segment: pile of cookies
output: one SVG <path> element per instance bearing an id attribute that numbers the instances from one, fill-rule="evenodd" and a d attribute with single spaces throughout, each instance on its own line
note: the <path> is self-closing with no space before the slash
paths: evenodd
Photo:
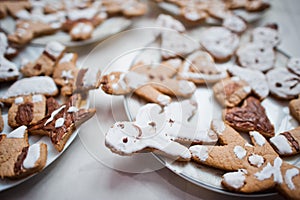
<path id="1" fill-rule="evenodd" d="M 21 178 L 32 174 L 42 170 L 46 163 L 47 159 L 47 148 L 56 149 L 59 153 L 63 150 L 69 138 L 81 124 L 92 117 L 96 113 L 95 109 L 86 109 L 86 101 L 89 90 L 98 88 L 100 84 L 100 70 L 91 68 L 84 68 L 80 69 L 76 67 L 77 58 L 77 54 L 66 52 L 66 47 L 59 43 L 54 41 L 48 43 L 42 52 L 35 61 L 30 61 L 24 62 L 20 68 L 10 61 L 6 59 L 4 55 L 8 47 L 7 39 L 4 33 L 0 33 L 1 52 L 0 67 L 0 83 L 4 85 L 8 85 L 8 88 L 0 98 L 1 105 L 5 106 L 5 110 L 7 110 L 7 120 L 4 120 L 0 110 L 0 178 Z M 33 135 L 48 136 L 54 146 L 50 147 L 40 141 L 30 145 L 29 138 Z M 4 126 L 9 126 L 11 131 L 8 133 L 2 133 Z"/>
<path id="2" fill-rule="evenodd" d="M 146 4 L 142 3 L 137 0 L 132 0 L 120 1 L 116 0 L 110 1 L 79 0 L 51 1 L 51 2 L 35 0 L 24 0 L 20 1 L 6 0 L 0 2 L 0 18 L 5 18 L 8 14 L 16 20 L 16 26 L 15 31 L 8 36 L 8 40 L 19 45 L 23 45 L 28 43 L 33 39 L 40 36 L 54 34 L 60 30 L 67 32 L 73 41 L 86 40 L 92 37 L 94 29 L 111 16 L 122 15 L 126 17 L 133 17 L 145 14 L 147 9 Z"/>
<path id="3" fill-rule="evenodd" d="M 138 110 L 134 121 L 116 122 L 106 133 L 105 144 L 112 152 L 122 155 L 130 155 L 141 152 L 154 152 L 172 159 L 186 162 L 191 161 L 225 171 L 222 180 L 222 185 L 229 190 L 237 192 L 248 193 L 260 192 L 269 189 L 276 189 L 286 197 L 296 199 L 300 199 L 300 169 L 284 160 L 285 156 L 299 155 L 300 127 L 281 133 L 277 133 L 262 103 L 264 99 L 269 98 L 275 101 L 290 101 L 289 105 L 290 113 L 300 125 L 300 98 L 299 59 L 291 57 L 285 66 L 275 67 L 276 53 L 276 47 L 280 41 L 279 31 L 277 25 L 270 24 L 247 31 L 247 38 L 250 34 L 250 39 L 244 43 L 240 42 L 247 27 L 237 33 L 225 26 L 204 28 L 198 44 L 185 37 L 186 30 L 180 22 L 167 15 L 160 15 L 155 23 L 160 27 L 173 29 L 175 31 L 165 31 L 165 29 L 155 33 L 161 48 L 161 57 L 163 61 L 158 64 L 140 61 L 136 63 L 126 72 L 112 72 L 101 77 L 102 89 L 106 93 L 114 95 L 122 95 L 134 93 L 148 102 Z M 210 129 L 206 131 L 197 129 L 197 124 L 192 124 L 190 120 L 197 112 L 198 107 L 196 98 L 201 98 L 201 94 L 193 95 L 198 87 L 205 85 L 213 91 L 214 97 L 223 108 L 219 114 L 221 118 L 212 120 Z M 250 142 L 245 139 L 240 133 L 248 134 Z"/>

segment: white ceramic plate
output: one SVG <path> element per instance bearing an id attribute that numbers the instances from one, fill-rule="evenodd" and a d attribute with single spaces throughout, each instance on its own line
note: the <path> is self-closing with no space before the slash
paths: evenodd
<path id="1" fill-rule="evenodd" d="M 58 152 L 54 147 L 49 137 L 45 136 L 29 136 L 29 144 L 31 145 L 38 142 L 42 142 L 46 144 L 48 149 L 47 160 L 45 167 L 46 168 L 47 167 L 63 154 L 63 153 L 70 145 L 76 137 L 79 131 L 79 129 L 77 129 L 71 136 L 67 142 L 62 152 Z M 35 59 L 43 50 L 43 48 L 33 47 L 28 47 L 18 55 L 13 61 L 19 65 L 22 59 L 22 58 L 33 59 Z M 11 188 L 27 180 L 36 175 L 37 174 L 33 174 L 33 175 L 17 180 L 4 179 L 0 179 L 0 192 L 7 189 Z M 1 132 L 7 134 L 11 132 L 12 130 L 7 124 L 7 112 L 8 108 L 6 107 L 2 110 L 2 114 L 4 121 L 4 125 L 5 123 L 4 130 Z M 0 96 L 3 95 L 10 85 L 10 84 L 5 83 L 1 83 L 0 86 Z"/>

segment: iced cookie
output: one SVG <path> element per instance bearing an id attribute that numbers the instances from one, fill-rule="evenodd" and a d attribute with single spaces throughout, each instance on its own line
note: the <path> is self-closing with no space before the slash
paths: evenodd
<path id="1" fill-rule="evenodd" d="M 69 33 L 71 37 L 71 39 L 75 41 L 86 40 L 92 37 L 92 34 L 94 30 L 94 27 L 92 23 L 88 21 L 84 22 L 78 22 L 73 25 Z"/>
<path id="2" fill-rule="evenodd" d="M 96 111 L 95 109 L 90 109 L 78 108 L 79 100 L 77 95 L 73 95 L 68 102 L 62 105 L 57 109 L 52 112 L 51 115 L 47 115 L 47 116 L 36 123 L 28 126 L 28 131 L 30 134 L 43 135 L 47 135 L 51 140 L 56 150 L 60 152 L 63 150 L 65 145 L 70 137 L 77 128 L 83 123 L 94 115 Z"/>
<path id="3" fill-rule="evenodd" d="M 36 61 L 32 62 L 30 62 L 21 67 L 21 71 L 23 75 L 27 77 L 43 75 L 49 76 L 52 75 L 55 65 L 58 61 L 63 55 L 66 49 L 67 48 L 63 45 L 55 41 L 48 42 L 44 50 L 40 56 L 38 57 Z"/>
<path id="4" fill-rule="evenodd" d="M 183 79 L 194 82 L 194 83 L 198 84 L 209 83 L 213 83 L 218 81 L 228 76 L 226 70 L 218 69 L 211 55 L 206 52 L 202 51 L 196 51 L 187 57 L 184 62 L 179 69 L 178 76 L 179 79 Z"/>
<path id="5" fill-rule="evenodd" d="M 290 72 L 287 68 L 276 68 L 267 72 L 266 75 L 271 94 L 278 98 L 283 99 L 292 99 L 297 97 L 300 93 L 300 83 L 299 76 L 295 74 Z"/>
<path id="6" fill-rule="evenodd" d="M 1 108 L 0 109 L 0 134 L 2 132 L 4 127 L 4 123 L 2 115 Z"/>
<path id="7" fill-rule="evenodd" d="M 288 156 L 295 155 L 300 153 L 300 149 L 299 145 L 300 139 L 300 127 L 297 127 L 297 128 L 281 133 L 269 139 L 271 144 L 278 153 L 280 155 L 284 156 Z"/>
<path id="8" fill-rule="evenodd" d="M 223 26 L 228 29 L 238 34 L 242 34 L 247 28 L 247 24 L 243 19 L 238 16 L 231 14 L 232 15 L 228 15 L 223 19 L 222 26 Z"/>
<path id="9" fill-rule="evenodd" d="M 294 99 L 290 101 L 289 106 L 289 110 L 292 116 L 300 123 L 300 96 L 298 96 L 298 99 Z"/>
<path id="10" fill-rule="evenodd" d="M 27 133 L 26 126 L 22 126 L 8 134 L 1 134 L 0 137 L 0 176 L 3 180 L 3 178 L 9 178 L 13 179 L 25 177 L 40 171 L 44 168 L 47 158 L 47 148 L 46 144 L 42 143 L 36 143 L 29 146 Z"/>
<path id="11" fill-rule="evenodd" d="M 147 8 L 146 4 L 138 0 L 125 0 L 121 2 L 116 0 L 106 0 L 102 2 L 104 7 L 106 11 L 109 15 L 115 15 L 122 14 L 128 17 L 133 17 L 140 16 L 145 14 L 147 10 Z"/>
<path id="12" fill-rule="evenodd" d="M 73 92 L 76 93 L 82 93 L 89 91 L 87 90 L 98 89 L 101 83 L 101 72 L 98 68 L 92 67 L 88 67 L 90 68 L 83 68 L 79 70 L 77 75 L 75 83 L 73 85 Z"/>
<path id="13" fill-rule="evenodd" d="M 195 141 L 197 143 L 215 143 L 217 140 L 216 134 L 213 134 L 205 132 L 197 132 L 196 127 L 185 125 L 188 124 L 188 120 L 194 113 L 197 107 L 195 102 L 187 100 L 180 102 L 174 102 L 165 107 L 164 110 L 157 104 L 147 104 L 140 108 L 137 114 L 135 122 L 117 122 L 107 131 L 105 138 L 105 145 L 113 152 L 122 155 L 130 155 L 141 152 L 154 152 L 181 161 L 189 161 L 191 156 L 188 150 L 188 148 L 177 142 L 181 141 L 191 143 Z"/>
<path id="14" fill-rule="evenodd" d="M 243 45 L 239 47 L 236 53 L 236 54 L 238 58 L 238 63 L 243 67 L 244 67 L 257 70 L 264 72 L 268 71 L 269 70 L 274 67 L 275 57 L 275 53 L 272 47 L 268 46 L 263 43 L 257 43 L 259 42 L 255 43 L 248 43 Z"/>
<path id="15" fill-rule="evenodd" d="M 252 144 L 250 144 L 237 132 L 232 128 L 220 121 L 212 121 L 212 129 L 219 137 L 220 146 L 213 146 L 197 145 L 190 147 L 192 158 L 195 161 L 215 168 L 229 171 L 222 176 L 222 185 L 226 188 L 233 191 L 245 193 L 250 193 L 263 191 L 275 188 L 287 198 L 296 199 L 300 198 L 300 179 L 299 168 L 288 163 L 282 160 L 264 137 L 255 131 L 250 132 L 250 137 Z"/>
<path id="16" fill-rule="evenodd" d="M 24 78 L 17 81 L 9 87 L 9 88 L 3 96 L 1 96 L 0 101 L 5 103 L 12 104 L 17 97 L 21 96 L 38 94 L 42 94 L 46 96 L 54 96 L 58 94 L 58 89 L 53 79 L 47 76 L 37 76 L 39 77 Z"/>
<path id="17" fill-rule="evenodd" d="M 24 125 L 28 125 L 33 124 L 44 118 L 46 114 L 46 100 L 45 96 L 41 95 L 34 95 L 30 96 L 23 96 L 17 97 L 9 109 L 8 114 L 8 125 L 13 128 L 15 128 Z"/>
<path id="18" fill-rule="evenodd" d="M 207 9 L 207 5 L 204 3 L 199 2 L 195 3 L 194 2 L 189 5 L 185 6 L 180 9 L 180 13 L 184 18 L 186 21 L 199 24 L 200 23 L 205 21 L 205 20 L 208 16 L 208 14 L 206 10 Z"/>
<path id="19" fill-rule="evenodd" d="M 212 27 L 207 29 L 206 29 L 201 36 L 200 41 L 201 45 L 212 55 L 217 62 L 224 62 L 229 60 L 235 52 L 239 44 L 239 38 L 237 35 L 226 28 L 222 27 Z"/>
<path id="20" fill-rule="evenodd" d="M 239 107 L 229 108 L 224 111 L 224 119 L 226 123 L 237 130 L 246 132 L 251 131 L 256 131 L 258 132 L 267 138 L 273 137 L 275 133 L 274 132 L 274 127 L 267 116 L 264 108 L 261 104 L 259 100 L 251 96 L 246 99 L 241 107 Z"/>
<path id="21" fill-rule="evenodd" d="M 252 42 L 257 43 L 262 43 L 267 46 L 274 47 L 276 47 L 280 42 L 280 38 L 277 24 L 270 24 L 263 27 L 259 27 L 255 28 L 252 32 Z"/>
<path id="22" fill-rule="evenodd" d="M 287 68 L 293 73 L 299 76 L 300 76 L 300 58 L 290 58 L 287 64 Z"/>
<path id="23" fill-rule="evenodd" d="M 244 68 L 237 65 L 231 65 L 233 66 L 229 66 L 227 70 L 232 76 L 236 76 L 243 80 L 247 82 L 251 88 L 254 94 L 261 100 L 267 97 L 269 93 L 269 90 L 268 83 L 265 76 L 262 72 L 257 70 Z"/>
<path id="24" fill-rule="evenodd" d="M 230 77 L 232 78 L 227 78 L 216 83 L 212 88 L 214 93 L 215 97 L 220 104 L 225 107 L 233 107 L 237 105 L 248 96 L 251 92 L 251 88 L 247 82 L 243 80 L 242 80 L 238 77 Z"/>
<path id="25" fill-rule="evenodd" d="M 19 71 L 17 67 L 14 63 L 10 61 L 5 58 L 5 53 L 6 53 L 9 46 L 8 43 L 6 35 L 4 33 L 0 32 L 0 82 L 11 81 L 17 80 L 17 79 L 19 76 Z"/>
<path id="26" fill-rule="evenodd" d="M 102 85 L 102 90 L 109 94 L 120 95 L 129 94 L 133 92 L 144 99 L 150 102 L 156 103 L 162 105 L 166 105 L 171 102 L 171 96 L 186 97 L 190 97 L 194 92 L 196 88 L 194 83 L 184 80 L 179 80 L 173 79 L 177 72 L 173 67 L 174 63 L 169 60 L 162 63 L 158 67 L 154 67 L 147 65 L 142 64 L 144 63 L 139 63 L 132 67 L 130 71 L 126 72 L 113 72 L 107 75 L 103 76 L 101 81 Z"/>
<path id="27" fill-rule="evenodd" d="M 183 24 L 179 21 L 168 15 L 162 14 L 160 14 L 157 18 L 155 22 L 155 25 L 158 27 L 169 29 L 175 30 L 179 32 L 185 32 L 186 30 Z"/>

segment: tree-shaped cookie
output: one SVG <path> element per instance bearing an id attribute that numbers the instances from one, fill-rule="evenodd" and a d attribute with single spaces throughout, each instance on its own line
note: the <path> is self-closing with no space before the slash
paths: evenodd
<path id="1" fill-rule="evenodd" d="M 198 130 L 196 125 L 191 125 L 188 120 L 193 116 L 196 111 L 197 107 L 196 103 L 190 100 L 186 100 L 181 102 L 173 102 L 167 106 L 165 106 L 163 110 L 158 104 L 147 104 L 139 109 L 135 121 L 131 122 L 117 122 L 107 131 L 105 138 L 105 144 L 111 151 L 121 155 L 131 155 L 135 153 L 152 151 L 177 160 L 184 161 L 189 161 L 191 156 L 186 146 L 179 143 L 197 143 L 214 144 L 217 140 L 216 134 L 212 132 L 202 131 Z"/>
<path id="2" fill-rule="evenodd" d="M 275 188 L 288 198 L 295 199 L 300 199 L 300 169 L 282 160 L 268 142 L 262 135 L 255 131 L 250 132 L 250 137 L 253 144 L 249 144 L 241 135 L 232 128 L 221 121 L 213 121 L 211 127 L 214 132 L 218 134 L 220 146 L 211 146 L 197 145 L 190 147 L 192 157 L 196 162 L 227 171 L 223 176 L 222 182 L 223 186 L 230 190 L 247 193 L 257 192 Z"/>
<path id="3" fill-rule="evenodd" d="M 7 134 L 0 134 L 0 178 L 21 178 L 32 174 L 41 171 L 44 167 L 46 163 L 47 157 L 47 145 L 43 143 L 36 143 L 32 145 L 29 145 L 28 140 L 27 130 L 26 126 L 22 126 Z"/>
<path id="4" fill-rule="evenodd" d="M 176 69 L 173 64 L 172 60 L 168 60 L 161 63 L 160 65 L 155 67 L 139 63 L 135 65 L 127 72 L 113 72 L 107 75 L 104 75 L 101 80 L 102 86 L 102 90 L 108 94 L 121 95 L 128 94 L 133 92 L 139 96 L 150 102 L 156 103 L 161 105 L 165 105 L 171 102 L 170 96 L 183 97 L 190 97 L 194 92 L 196 88 L 193 82 L 188 81 L 184 80 L 177 80 L 173 78 L 176 74 Z"/>

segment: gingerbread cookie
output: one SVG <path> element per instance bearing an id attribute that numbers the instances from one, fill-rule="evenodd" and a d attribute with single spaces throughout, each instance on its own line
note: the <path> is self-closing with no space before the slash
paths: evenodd
<path id="1" fill-rule="evenodd" d="M 271 144 L 278 153 L 279 155 L 284 156 L 289 156 L 299 154 L 300 152 L 299 141 L 300 143 L 300 127 L 297 127 L 297 128 L 281 133 L 269 139 Z"/>
<path id="2" fill-rule="evenodd" d="M 57 109 L 52 112 L 51 115 L 47 115 L 47 116 L 36 123 L 28 126 L 28 131 L 30 134 L 43 135 L 47 135 L 51 140 L 56 150 L 60 152 L 63 150 L 65 145 L 70 137 L 76 129 L 79 126 L 94 115 L 96 111 L 95 109 L 90 109 L 78 108 L 78 103 L 79 105 L 81 99 L 79 95 L 73 95 L 68 102 L 62 105 Z"/>
<path id="3" fill-rule="evenodd" d="M 280 38 L 277 24 L 270 24 L 263 27 L 258 27 L 252 30 L 252 41 L 255 43 L 264 43 L 262 44 L 268 46 L 272 47 L 276 47 L 280 42 Z"/>
<path id="4" fill-rule="evenodd" d="M 0 109 L 0 134 L 2 132 L 4 127 L 4 123 L 2 115 L 1 108 Z"/>
<path id="5" fill-rule="evenodd" d="M 274 127 L 273 125 L 266 114 L 264 107 L 261 105 L 259 100 L 251 96 L 246 99 L 241 107 L 237 107 L 231 108 L 226 109 L 224 113 L 224 119 L 226 123 L 237 130 L 246 132 L 251 131 L 256 131 L 258 132 L 267 138 L 275 136 L 274 135 Z"/>
<path id="6" fill-rule="evenodd" d="M 268 83 L 264 74 L 260 71 L 252 69 L 244 68 L 241 67 L 236 65 L 231 65 L 233 66 L 229 66 L 227 70 L 231 75 L 236 76 L 243 80 L 247 82 L 251 88 L 254 94 L 261 100 L 267 97 L 269 93 L 269 90 Z"/>
<path id="7" fill-rule="evenodd" d="M 9 88 L 3 96 L 1 96 L 0 101 L 5 103 L 12 104 L 17 97 L 21 96 L 38 94 L 42 94 L 48 96 L 54 96 L 58 94 L 58 89 L 53 79 L 47 76 L 37 76 L 39 77 L 24 78 L 17 81 L 9 87 Z"/>
<path id="8" fill-rule="evenodd" d="M 33 95 L 31 96 L 21 96 L 16 98 L 14 102 L 9 109 L 8 114 L 8 125 L 13 128 L 15 128 L 24 125 L 28 125 L 33 124 L 44 118 L 46 114 L 46 100 L 45 96 L 41 95 Z"/>
<path id="9" fill-rule="evenodd" d="M 230 77 L 232 78 L 227 78 L 216 83 L 212 88 L 214 93 L 215 97 L 220 104 L 225 107 L 233 107 L 237 105 L 251 93 L 251 88 L 246 81 L 241 80 L 239 77 Z"/>
<path id="10" fill-rule="evenodd" d="M 298 99 L 294 99 L 289 102 L 289 110 L 292 116 L 300 123 L 300 96 L 298 96 Z"/>
<path id="11" fill-rule="evenodd" d="M 216 134 L 197 132 L 195 127 L 183 125 L 188 124 L 188 120 L 194 113 L 197 107 L 194 101 L 186 100 L 182 102 L 174 102 L 165 107 L 164 110 L 157 104 L 147 104 L 139 109 L 135 122 L 117 122 L 107 131 L 105 138 L 105 145 L 113 152 L 122 155 L 130 155 L 141 152 L 154 152 L 181 161 L 189 161 L 191 156 L 187 148 L 179 143 L 178 141 L 192 142 L 197 141 L 197 143 L 215 143 L 217 140 Z"/>
<path id="12" fill-rule="evenodd" d="M 247 28 L 247 24 L 243 19 L 238 16 L 231 14 L 232 15 L 228 15 L 223 19 L 222 26 L 223 26 L 228 29 L 238 34 L 242 34 Z"/>
<path id="13" fill-rule="evenodd" d="M 229 60 L 234 53 L 237 48 L 239 44 L 239 37 L 234 33 L 233 33 L 229 30 L 223 27 L 213 27 L 206 29 L 201 36 L 201 40 L 200 42 L 203 47 L 212 55 L 217 62 L 224 62 Z"/>
<path id="14" fill-rule="evenodd" d="M 54 68 L 55 65 L 62 56 L 66 49 L 67 48 L 63 45 L 55 41 L 52 41 L 48 43 L 42 53 L 35 62 L 30 62 L 20 68 L 23 75 L 28 77 L 35 76 L 44 75 L 48 76 L 52 75 Z"/>
<path id="15" fill-rule="evenodd" d="M 195 51 L 195 52 L 189 55 L 179 69 L 178 76 L 179 79 L 183 79 L 194 82 L 194 83 L 198 84 L 209 83 L 213 83 L 218 81 L 228 76 L 226 70 L 218 69 L 211 55 L 206 52 L 202 51 Z"/>
<path id="16" fill-rule="evenodd" d="M 102 90 L 109 94 L 121 95 L 128 94 L 133 92 L 139 96 L 150 102 L 156 103 L 162 105 L 166 105 L 171 102 L 171 96 L 186 97 L 190 97 L 194 92 L 196 88 L 194 83 L 184 80 L 178 80 L 171 78 L 178 72 L 173 68 L 173 64 L 169 61 L 165 61 L 158 66 L 154 67 L 140 63 L 133 66 L 129 72 L 113 72 L 110 74 L 103 76 L 101 81 L 102 85 Z"/>
<path id="17" fill-rule="evenodd" d="M 250 193 L 262 191 L 269 189 L 277 188 L 286 198 L 297 199 L 300 197 L 300 179 L 299 168 L 288 163 L 282 160 L 264 137 L 255 131 L 250 132 L 250 137 L 253 145 L 249 144 L 241 135 L 232 128 L 220 121 L 212 121 L 212 129 L 219 137 L 220 146 L 213 146 L 197 145 L 190 147 L 192 158 L 195 161 L 215 168 L 224 170 L 229 172 L 223 175 L 222 181 L 222 185 L 229 190 L 246 193 Z"/>
<path id="18" fill-rule="evenodd" d="M 28 10 L 32 7 L 30 2 L 26 0 L 16 1 L 11 1 L 5 0 L 0 2 L 0 18 L 4 18 L 5 17 L 9 14 L 11 16 L 15 18 L 17 18 L 17 13 L 24 10 Z"/>
<path id="19" fill-rule="evenodd" d="M 252 69 L 258 70 L 264 72 L 268 71 L 269 70 L 274 67 L 275 57 L 275 53 L 273 49 L 273 47 L 266 45 L 263 43 L 255 42 L 257 43 L 248 43 L 243 45 L 239 47 L 236 53 L 236 54 L 238 58 L 238 62 L 241 66 Z"/>
<path id="20" fill-rule="evenodd" d="M 0 137 L 0 176 L 3 180 L 3 178 L 13 178 L 11 179 L 21 178 L 25 177 L 40 171 L 44 168 L 47 158 L 47 145 L 43 143 L 36 143 L 29 146 L 27 133 L 26 126 L 22 126 L 8 134 L 1 134 Z"/>
<path id="21" fill-rule="evenodd" d="M 128 17 L 132 17 L 144 15 L 146 13 L 147 9 L 147 8 L 146 4 L 138 0 L 126 0 L 121 2 L 117 0 L 104 0 L 106 1 L 102 1 L 102 3 L 106 11 L 109 15 L 115 15 L 122 14 Z"/>
<path id="22" fill-rule="evenodd" d="M 292 99 L 297 97 L 300 93 L 300 81 L 299 76 L 295 74 L 290 72 L 287 68 L 276 68 L 267 72 L 266 75 L 271 94 L 272 94 L 276 97 L 282 99 Z"/>
<path id="23" fill-rule="evenodd" d="M 290 58 L 287 64 L 287 68 L 293 73 L 300 76 L 300 58 Z"/>

